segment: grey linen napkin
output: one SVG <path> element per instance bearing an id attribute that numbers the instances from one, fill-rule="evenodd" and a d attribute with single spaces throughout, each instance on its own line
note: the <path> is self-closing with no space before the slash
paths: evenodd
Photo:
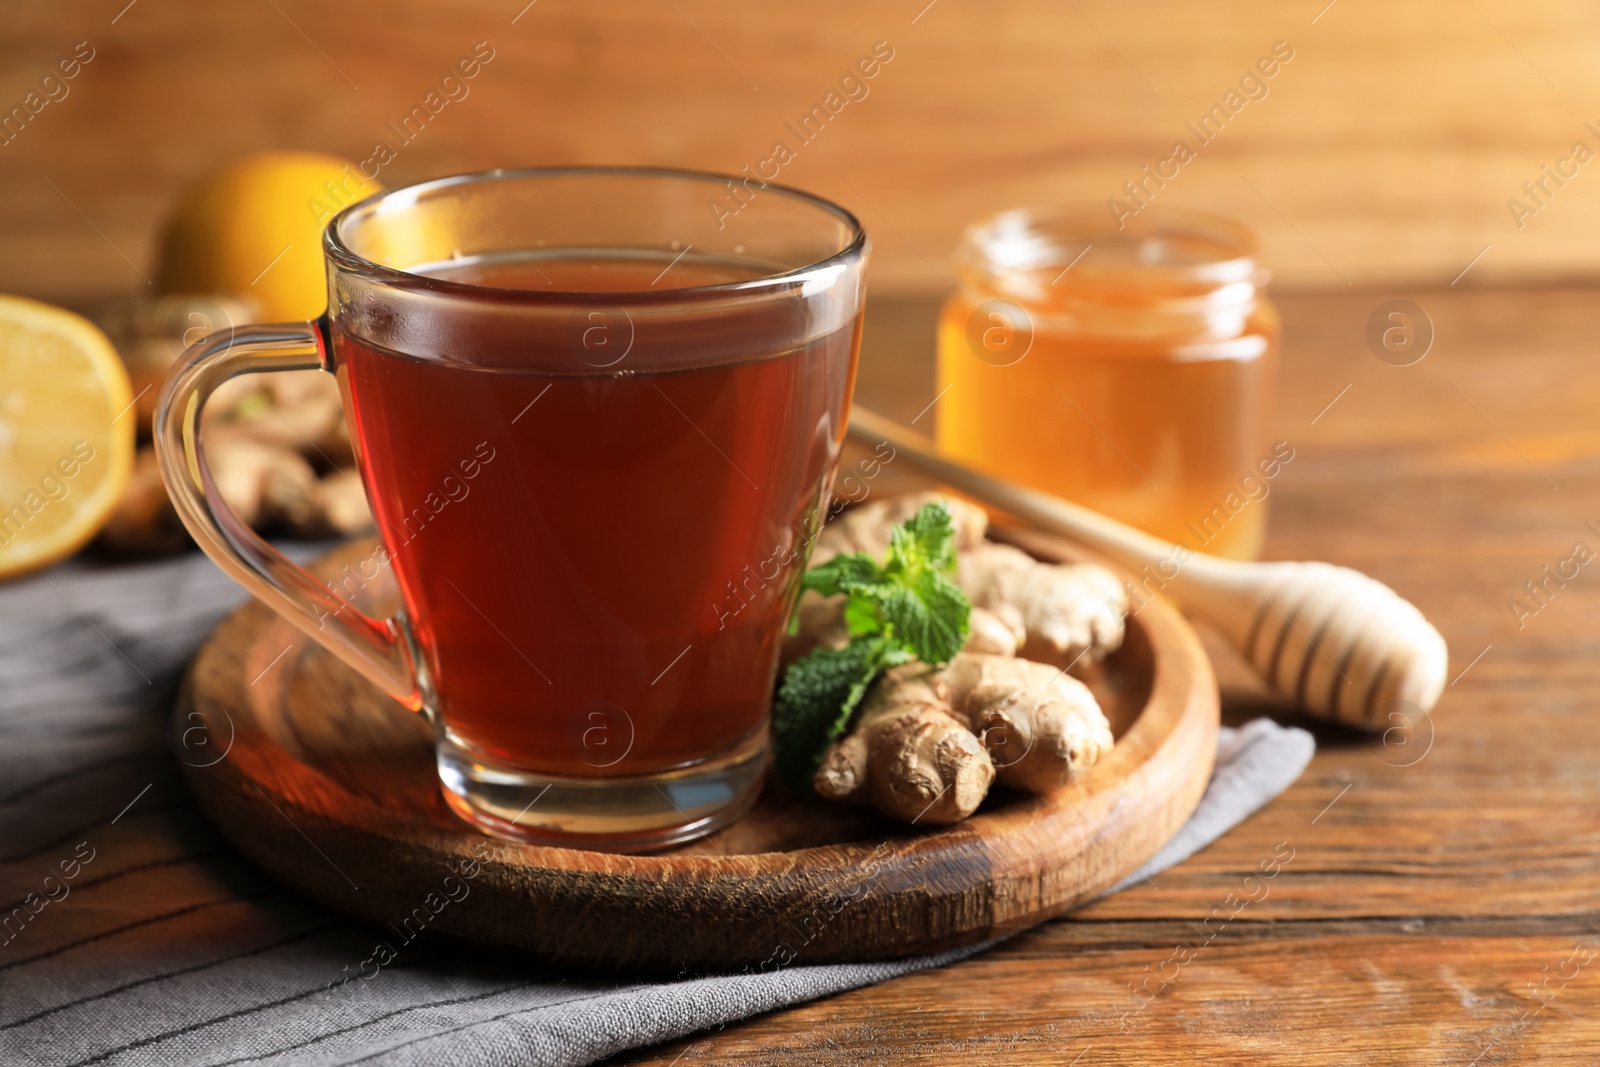
<path id="1" fill-rule="evenodd" d="M 166 741 L 167 719 L 181 671 L 204 635 L 244 594 L 202 556 L 116 569 L 77 561 L 0 589 L 0 1063 L 50 1065 L 419 1064 L 473 1067 L 532 1064 L 575 1065 L 967 956 L 989 946 L 888 963 L 796 966 L 769 973 L 642 983 L 573 976 L 438 945 L 415 943 L 373 980 L 346 981 L 369 955 L 378 934 L 292 896 L 236 857 L 189 799 Z M 1117 889 L 1181 861 L 1260 808 L 1298 777 L 1314 750 L 1310 734 L 1261 720 L 1222 732 L 1215 775 L 1193 819 L 1154 859 Z"/>

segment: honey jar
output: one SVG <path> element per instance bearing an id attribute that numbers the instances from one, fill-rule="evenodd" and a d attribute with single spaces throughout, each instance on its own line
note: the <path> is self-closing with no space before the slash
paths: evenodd
<path id="1" fill-rule="evenodd" d="M 1011 211 L 970 226 L 958 254 L 959 289 L 943 304 L 938 331 L 938 439 L 948 453 L 990 473 L 1061 496 L 1193 550 L 1242 559 L 1259 555 L 1273 479 L 1293 457 L 1292 445 L 1269 439 L 1279 316 L 1261 291 L 1265 281 L 1251 231 L 1222 217 L 1152 208 L 1116 221 L 1104 209 Z"/>

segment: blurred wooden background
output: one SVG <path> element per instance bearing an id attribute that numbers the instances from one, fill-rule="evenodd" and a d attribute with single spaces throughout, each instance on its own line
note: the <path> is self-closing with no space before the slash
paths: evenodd
<path id="1" fill-rule="evenodd" d="M 1199 144 L 1187 129 L 1281 40 L 1295 56 L 1157 196 L 1158 202 L 1225 211 L 1258 226 L 1279 281 L 1288 286 L 1447 285 L 1481 254 L 1463 285 L 1600 274 L 1600 165 L 1579 166 L 1519 228 L 1506 202 L 1544 174 L 1582 141 L 1600 152 L 1600 64 L 1600 7 L 1582 0 L 1266 0 L 1115 2 L 1111 0 L 920 0 L 730 3 L 725 0 L 397 0 L 242 0 L 224 5 L 166 0 L 11 1 L 0 16 L 0 111 L 8 112 L 83 40 L 96 56 L 0 153 L 0 289 L 73 302 L 137 288 L 153 266 L 155 231 L 176 189 L 212 166 L 257 148 L 313 148 L 361 161 L 383 140 L 399 150 L 380 178 L 387 184 L 495 165 L 592 162 L 672 164 L 733 171 L 766 158 L 779 138 L 797 150 L 781 178 L 855 208 L 875 234 L 877 291 L 939 291 L 962 224 L 999 208 L 1046 200 L 1106 201 L 1181 138 Z M 881 40 L 895 55 L 812 143 L 801 146 L 784 124 L 806 114 Z M 390 130 L 481 40 L 494 49 L 494 60 L 407 145 Z"/>

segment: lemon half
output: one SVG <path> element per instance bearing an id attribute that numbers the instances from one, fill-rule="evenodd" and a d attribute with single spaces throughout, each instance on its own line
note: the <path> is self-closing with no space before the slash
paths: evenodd
<path id="1" fill-rule="evenodd" d="M 0 295 L 0 579 L 60 560 L 79 549 L 98 532 L 117 505 L 127 485 L 132 465 L 136 421 L 128 376 L 112 344 L 98 328 L 78 315 L 30 299 Z"/>

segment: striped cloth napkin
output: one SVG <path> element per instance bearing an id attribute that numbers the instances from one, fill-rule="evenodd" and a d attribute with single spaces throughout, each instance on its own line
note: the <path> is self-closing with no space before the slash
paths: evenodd
<path id="1" fill-rule="evenodd" d="M 296 898 L 233 854 L 186 793 L 168 739 L 170 711 L 182 670 L 207 632 L 245 595 L 204 557 L 193 555 L 153 564 L 119 568 L 76 561 L 0 589 L 0 1064 L 63 1067 L 154 1065 L 574 1065 L 960 958 L 988 946 L 890 963 L 796 966 L 769 973 L 650 983 L 562 973 L 418 940 L 372 981 L 344 982 L 370 954 L 378 933 Z M 1258 720 L 1239 730 L 1223 730 L 1215 778 L 1191 822 L 1133 881 L 1182 860 L 1258 809 L 1297 778 L 1314 749 L 1310 734 Z"/>

